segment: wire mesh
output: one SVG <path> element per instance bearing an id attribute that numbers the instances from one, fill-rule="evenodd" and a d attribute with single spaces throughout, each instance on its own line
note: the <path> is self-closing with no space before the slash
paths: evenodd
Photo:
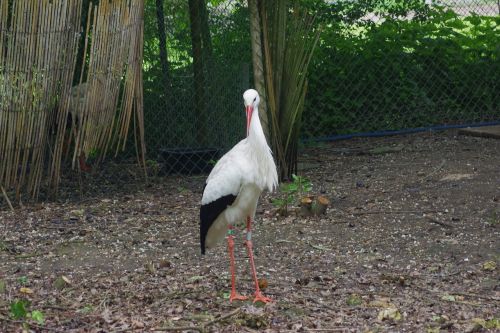
<path id="1" fill-rule="evenodd" d="M 179 173 L 190 174 L 208 171 L 221 154 L 242 138 L 245 132 L 244 123 L 244 112 L 241 95 L 250 85 L 250 64 L 251 60 L 248 13 L 245 2 L 239 1 L 224 1 L 214 4 L 195 0 L 190 2 L 164 1 L 160 10 L 157 2 L 147 1 L 145 17 L 146 33 L 145 43 L 144 100 L 146 139 L 148 150 L 148 157 L 159 161 L 161 166 L 160 173 Z M 163 33 L 159 30 L 158 18 L 164 18 L 167 60 L 168 64 L 162 63 L 159 47 L 162 44 L 158 37 Z"/>
<path id="2" fill-rule="evenodd" d="M 499 9 L 498 2 L 485 0 L 436 1 L 418 1 L 396 2 L 368 1 L 366 6 L 342 7 L 342 17 L 324 15 L 336 29 L 325 29 L 310 70 L 309 89 L 304 117 L 303 138 L 333 138 L 344 135 L 363 132 L 367 133 L 446 125 L 464 125 L 500 121 L 498 86 L 498 19 Z"/>
<path id="3" fill-rule="evenodd" d="M 309 69 L 309 81 L 302 127 L 302 139 L 314 139 L 354 133 L 399 130 L 440 125 L 461 125 L 500 121 L 498 38 L 499 2 L 490 0 L 421 0 L 399 1 L 365 0 L 361 1 L 339 0 L 335 1 L 301 0 L 317 17 L 318 24 L 323 25 L 323 32 Z M 147 0 L 145 17 L 144 90 L 145 128 L 149 159 L 160 161 L 160 172 L 189 174 L 207 171 L 217 158 L 244 136 L 244 120 L 241 93 L 252 85 L 252 76 L 249 11 L 245 0 L 192 0 L 188 1 L 164 0 Z M 162 55 L 162 29 L 164 42 Z"/>

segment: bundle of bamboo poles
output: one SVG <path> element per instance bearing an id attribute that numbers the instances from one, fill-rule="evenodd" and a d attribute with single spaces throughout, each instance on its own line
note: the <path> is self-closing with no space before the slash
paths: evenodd
<path id="1" fill-rule="evenodd" d="M 49 150 L 49 134 L 54 133 L 54 138 L 61 138 L 64 130 L 65 110 L 55 112 L 57 100 L 60 90 L 71 86 L 78 43 L 78 30 L 81 14 L 82 0 L 55 0 L 50 2 L 46 0 L 20 0 L 18 1 L 0 1 L 0 185 L 3 189 L 14 190 L 18 199 L 23 191 L 33 197 L 37 197 L 48 164 L 54 167 Z"/>
<path id="2" fill-rule="evenodd" d="M 89 59 L 82 67 L 79 84 L 71 89 L 68 99 L 68 103 L 73 120 L 74 146 L 72 162 L 75 168 L 77 159 L 81 156 L 93 156 L 96 164 L 104 159 L 109 149 L 115 144 L 117 153 L 125 147 L 131 120 L 135 122 L 136 145 L 138 153 L 138 160 L 143 163 L 145 154 L 142 100 L 142 86 L 143 4 L 142 0 L 130 0 L 128 1 L 102 1 L 97 5 L 89 8 L 85 46 L 83 59 Z"/>
<path id="3" fill-rule="evenodd" d="M 61 165 L 64 152 L 68 150 L 68 133 L 73 133 L 70 149 L 73 155 L 96 153 L 101 161 L 110 147 L 116 146 L 116 153 L 125 146 L 131 122 L 135 125 L 136 146 L 140 163 L 144 161 L 142 93 L 142 72 L 143 0 L 127 0 L 100 1 L 99 5 L 90 8 L 86 30 L 81 28 L 82 0 L 18 0 L 14 1 L 0 1 L 0 187 L 3 193 L 14 191 L 18 200 L 23 192 L 36 199 L 42 185 L 46 185 L 55 194 L 60 180 Z M 79 38 L 86 38 L 81 73 L 75 73 Z M 67 129 L 68 113 L 73 120 L 73 129 Z M 75 75 L 79 78 L 79 85 L 72 87 Z"/>

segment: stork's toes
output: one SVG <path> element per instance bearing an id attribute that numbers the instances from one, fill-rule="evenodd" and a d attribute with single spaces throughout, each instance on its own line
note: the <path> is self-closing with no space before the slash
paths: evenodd
<path id="1" fill-rule="evenodd" d="M 231 303 L 234 300 L 247 300 L 248 298 L 249 297 L 245 296 L 239 294 L 235 292 L 231 292 L 230 298 L 229 299 Z"/>
<path id="2" fill-rule="evenodd" d="M 259 302 L 267 303 L 272 302 L 272 299 L 265 296 L 264 296 L 260 291 L 255 293 L 255 297 L 253 301 L 255 303 L 261 301 Z"/>

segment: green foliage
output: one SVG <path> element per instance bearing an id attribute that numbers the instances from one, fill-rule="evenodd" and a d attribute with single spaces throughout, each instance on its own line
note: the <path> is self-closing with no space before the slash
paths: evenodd
<path id="1" fill-rule="evenodd" d="M 31 312 L 31 317 L 33 320 L 39 324 L 43 324 L 44 322 L 45 317 L 43 313 L 42 312 L 38 310 L 35 310 Z"/>
<path id="2" fill-rule="evenodd" d="M 146 138 L 148 145 L 148 151 L 153 152 L 161 146 L 182 147 L 198 147 L 201 143 L 196 140 L 196 136 L 188 133 L 198 133 L 195 120 L 197 116 L 193 96 L 193 63 L 188 2 L 184 0 L 164 0 L 167 46 L 171 84 L 168 88 L 162 85 L 162 69 L 160 61 L 158 31 L 155 0 L 145 0 L 144 64 L 144 103 Z M 243 119 L 240 113 L 234 111 L 242 108 L 241 100 L 242 86 L 248 87 L 249 82 L 241 82 L 249 78 L 249 67 L 243 65 L 251 63 L 251 46 L 250 42 L 248 8 L 239 0 L 229 3 L 219 0 L 211 0 L 206 2 L 210 14 L 209 21 L 213 55 L 204 60 L 205 79 L 204 86 L 206 115 L 217 120 L 216 124 L 221 126 L 210 126 L 207 130 L 208 141 L 220 147 L 228 148 L 237 142 L 224 140 L 225 137 L 241 138 L 243 134 Z M 226 125 L 240 122 L 242 126 L 226 126 Z M 221 137 L 221 127 L 227 132 Z"/>
<path id="3" fill-rule="evenodd" d="M 452 123 L 485 121 L 484 116 L 489 115 L 492 121 L 500 116 L 498 86 L 500 81 L 498 51 L 498 17 L 472 16 L 463 18 L 450 10 L 438 7 L 427 7 L 419 1 L 362 1 L 355 5 L 341 2 L 339 11 L 346 17 L 337 16 L 334 5 L 323 4 L 323 9 L 318 10 L 319 20 L 328 23 L 311 64 L 309 80 L 309 93 L 306 99 L 306 105 L 304 130 L 308 136 L 319 136 L 381 130 L 387 130 Z M 370 13 L 378 13 L 381 18 L 377 24 L 365 18 Z M 405 17 L 411 11 L 415 11 L 415 17 L 410 20 Z"/>
<path id="4" fill-rule="evenodd" d="M 351 294 L 346 301 L 346 303 L 350 306 L 358 306 L 362 304 L 363 302 L 362 298 L 357 294 Z"/>
<path id="5" fill-rule="evenodd" d="M 91 305 L 85 305 L 84 307 L 76 311 L 84 314 L 86 314 L 92 313 L 95 309 L 92 305 Z"/>
<path id="6" fill-rule="evenodd" d="M 18 278 L 18 282 L 22 285 L 27 285 L 28 281 L 28 278 L 26 276 L 22 276 Z"/>
<path id="7" fill-rule="evenodd" d="M 10 305 L 10 314 L 14 319 L 18 320 L 22 320 L 24 321 L 30 319 L 40 325 L 43 325 L 45 320 L 45 315 L 40 310 L 27 311 L 31 304 L 31 302 L 25 299 L 13 301 Z M 28 327 L 27 321 L 23 324 Z"/>
<path id="8" fill-rule="evenodd" d="M 148 159 L 147 161 L 146 159 L 146 167 L 149 171 L 151 175 L 151 176 L 156 177 L 158 174 L 160 170 L 160 165 L 156 160 L 152 160 Z"/>
<path id="9" fill-rule="evenodd" d="M 262 2 L 262 44 L 264 60 L 267 103 L 270 122 L 270 139 L 272 148 L 277 161 L 279 179 L 289 178 L 297 169 L 297 152 L 307 87 L 307 78 L 308 68 L 315 48 L 319 39 L 320 32 L 315 23 L 315 17 L 295 3 L 286 0 Z"/>
<path id="10" fill-rule="evenodd" d="M 308 83 L 301 123 L 288 116 L 277 120 L 283 124 L 294 122 L 301 127 L 301 138 L 436 125 L 496 120 L 500 119 L 500 96 L 497 92 L 500 79 L 498 16 L 462 16 L 444 8 L 425 5 L 424 0 L 338 0 L 334 1 L 314 0 L 297 0 L 289 3 L 302 7 L 315 17 L 315 23 L 323 27 L 321 36 L 308 69 Z M 155 0 L 145 0 L 144 87 L 144 103 L 146 138 L 149 153 L 155 154 L 157 146 L 197 147 L 195 113 L 193 103 L 192 58 L 188 5 L 186 0 L 164 0 L 165 18 L 167 33 L 167 47 L 172 85 L 167 89 L 161 85 L 161 70 Z M 243 119 L 238 111 L 241 107 L 241 93 L 251 82 L 251 50 L 248 9 L 242 0 L 207 0 L 212 48 L 212 58 L 205 63 L 207 116 L 215 123 L 206 130 L 212 145 L 228 148 L 243 136 Z M 292 140 L 288 133 L 282 133 L 282 141 Z M 293 51 L 291 61 L 299 58 Z"/>
<path id="11" fill-rule="evenodd" d="M 10 312 L 12 316 L 16 319 L 21 319 L 26 318 L 28 311 L 27 313 L 27 308 L 30 304 L 30 302 L 26 300 L 22 299 L 24 300 L 19 300 L 15 301 L 10 304 Z"/>
<path id="12" fill-rule="evenodd" d="M 312 190 L 312 185 L 309 179 L 298 175 L 292 174 L 292 182 L 287 183 L 283 183 L 280 188 L 280 197 L 273 199 L 272 202 L 275 207 L 277 207 L 281 215 L 287 215 L 288 211 L 288 206 L 299 202 L 304 195 Z"/>
<path id="13" fill-rule="evenodd" d="M 486 221 L 487 224 L 491 226 L 496 226 L 500 225 L 500 213 L 496 211 L 493 211 L 491 214 L 490 218 Z"/>

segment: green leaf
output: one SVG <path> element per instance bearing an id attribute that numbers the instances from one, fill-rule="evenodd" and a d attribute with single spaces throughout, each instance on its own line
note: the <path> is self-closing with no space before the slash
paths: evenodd
<path id="1" fill-rule="evenodd" d="M 26 285 L 28 282 L 28 278 L 26 276 L 22 276 L 18 278 L 19 283 L 22 285 Z"/>
<path id="2" fill-rule="evenodd" d="M 94 311 L 94 307 L 91 305 L 87 305 L 85 306 L 81 309 L 77 310 L 77 312 L 86 313 L 90 313 Z"/>
<path id="3" fill-rule="evenodd" d="M 494 319 L 486 320 L 484 327 L 484 328 L 489 329 L 500 329 L 500 318 L 492 318 Z"/>
<path id="4" fill-rule="evenodd" d="M 35 310 L 31 312 L 31 318 L 37 322 L 39 324 L 43 324 L 44 322 L 44 315 L 41 311 Z"/>
<path id="5" fill-rule="evenodd" d="M 361 297 L 357 294 L 351 294 L 348 298 L 346 302 L 349 306 L 356 306 L 361 305 L 363 301 L 362 301 Z"/>
<path id="6" fill-rule="evenodd" d="M 30 306 L 29 305 L 29 301 L 25 300 L 18 300 L 10 304 L 10 312 L 12 316 L 16 319 L 26 318 L 27 312 L 26 307 Z"/>
<path id="7" fill-rule="evenodd" d="M 275 206 L 280 207 L 285 205 L 285 200 L 277 198 L 272 200 L 272 204 Z"/>

